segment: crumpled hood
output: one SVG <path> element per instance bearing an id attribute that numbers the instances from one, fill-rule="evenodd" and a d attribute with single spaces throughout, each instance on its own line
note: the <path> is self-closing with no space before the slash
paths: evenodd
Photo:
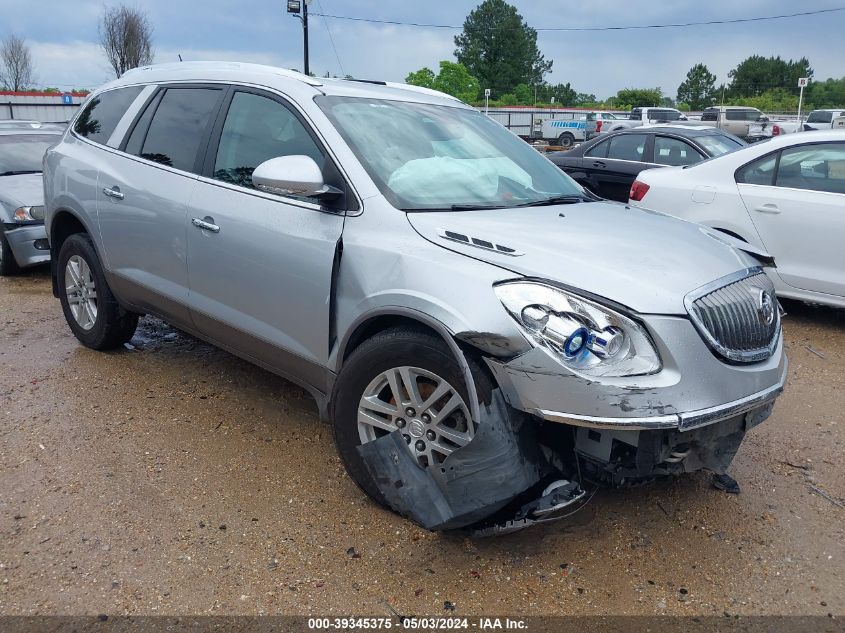
<path id="1" fill-rule="evenodd" d="M 43 187 L 42 174 L 25 174 L 0 177 L 0 202 L 10 215 L 17 208 L 23 206 L 36 206 L 43 205 L 43 198 L 44 192 Z M 5 216 L 2 220 L 10 220 L 11 218 Z"/>
<path id="2" fill-rule="evenodd" d="M 553 280 L 617 302 L 641 313 L 686 315 L 683 299 L 687 293 L 733 272 L 760 264 L 751 257 L 735 249 L 708 232 L 705 227 L 655 212 L 608 202 L 585 202 L 566 205 L 478 211 L 407 213 L 410 223 L 423 237 L 443 247 L 496 265 L 522 275 Z M 455 235 L 492 243 L 494 250 L 455 241 Z M 496 246 L 515 250 L 513 255 L 496 252 Z M 451 240 L 443 236 L 447 230 L 453 234 Z"/>

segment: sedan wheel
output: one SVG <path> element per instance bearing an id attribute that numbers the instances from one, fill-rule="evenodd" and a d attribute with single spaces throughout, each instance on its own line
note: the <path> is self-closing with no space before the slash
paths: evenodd
<path id="1" fill-rule="evenodd" d="M 75 255 L 68 259 L 65 269 L 65 286 L 68 303 L 72 314 L 77 323 L 82 329 L 87 331 L 92 329 L 96 323 L 98 310 L 96 284 L 91 269 L 82 257 Z"/>
<path id="2" fill-rule="evenodd" d="M 382 372 L 367 386 L 359 403 L 357 420 L 359 437 L 362 444 L 376 439 L 395 430 L 400 430 L 412 454 L 423 467 L 440 463 L 455 450 L 468 444 L 474 438 L 475 428 L 464 399 L 448 381 L 432 372 L 418 367 L 402 366 Z"/>

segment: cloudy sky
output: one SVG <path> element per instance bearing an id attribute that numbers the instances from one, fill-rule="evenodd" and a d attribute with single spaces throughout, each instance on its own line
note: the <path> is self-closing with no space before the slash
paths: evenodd
<path id="1" fill-rule="evenodd" d="M 722 81 L 739 60 L 753 54 L 809 57 L 817 79 L 845 76 L 845 11 L 814 16 L 752 23 L 671 29 L 569 33 L 539 32 L 539 46 L 546 57 L 555 61 L 547 82 L 570 82 L 576 90 L 606 97 L 625 87 L 660 86 L 673 97 L 688 68 L 703 60 Z M 249 61 L 301 69 L 301 23 L 285 12 L 285 0 L 139 0 L 155 27 L 156 62 L 205 59 Z M 0 38 L 4 30 L 17 32 L 29 41 L 34 56 L 38 85 L 67 89 L 74 86 L 94 87 L 110 78 L 110 70 L 96 42 L 98 17 L 103 7 L 103 0 L 0 0 Z M 436 68 L 439 60 L 453 58 L 455 29 L 400 26 L 311 17 L 311 72 L 402 81 L 408 72 L 424 66 Z M 570 0 L 512 0 L 528 23 L 535 28 L 618 26 L 755 17 L 845 6 L 845 0 L 670 0 L 596 0 L 587 3 Z M 459 25 L 480 0 L 311 0 L 310 12 L 407 22 Z"/>

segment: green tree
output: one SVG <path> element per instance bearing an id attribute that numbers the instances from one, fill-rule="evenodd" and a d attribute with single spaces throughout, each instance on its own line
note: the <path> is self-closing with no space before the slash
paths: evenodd
<path id="1" fill-rule="evenodd" d="M 440 61 L 440 70 L 434 81 L 434 88 L 438 90 L 454 96 L 464 102 L 471 102 L 476 101 L 479 97 L 480 86 L 478 80 L 470 74 L 466 67 L 462 64 L 448 61 Z"/>
<path id="2" fill-rule="evenodd" d="M 797 82 L 800 77 L 812 78 L 813 72 L 808 60 L 803 57 L 797 61 L 781 59 L 779 56 L 766 58 L 757 54 L 744 60 L 734 69 L 727 73 L 732 82 L 729 87 L 730 97 L 751 97 L 758 96 L 771 89 L 776 88 L 797 89 Z"/>
<path id="3" fill-rule="evenodd" d="M 616 107 L 622 109 L 624 105 L 630 108 L 636 107 L 655 106 L 659 105 L 663 97 L 662 90 L 659 88 L 627 88 L 619 90 L 615 99 Z"/>
<path id="4" fill-rule="evenodd" d="M 808 108 L 830 108 L 841 107 L 845 102 L 845 77 L 838 79 L 830 78 L 822 82 L 813 82 L 805 91 L 805 101 Z"/>
<path id="5" fill-rule="evenodd" d="M 454 40 L 456 46 L 455 55 L 458 61 L 468 69 L 470 74 L 479 80 L 481 88 L 490 88 L 493 94 L 497 96 L 512 92 L 518 84 L 523 83 L 530 86 L 542 85 L 544 75 L 551 71 L 552 61 L 544 58 L 537 45 L 537 32 L 527 25 L 515 7 L 502 0 L 484 0 L 477 8 L 470 12 L 464 23 L 463 30 Z"/>
<path id="6" fill-rule="evenodd" d="M 702 62 L 693 66 L 686 75 L 686 80 L 679 85 L 677 95 L 677 102 L 687 104 L 691 110 L 701 110 L 712 105 L 715 100 L 716 87 L 715 86 L 716 78 Z"/>
<path id="7" fill-rule="evenodd" d="M 444 60 L 439 63 L 440 69 L 437 75 L 430 69 L 426 67 L 408 74 L 404 83 L 438 90 L 451 95 L 465 102 L 472 102 L 477 100 L 479 96 L 479 81 L 469 73 L 464 65 Z"/>
<path id="8" fill-rule="evenodd" d="M 436 77 L 433 71 L 427 67 L 423 67 L 422 69 L 410 73 L 406 76 L 405 81 L 406 84 L 429 88 L 434 88 Z"/>
<path id="9" fill-rule="evenodd" d="M 533 103 L 533 94 L 531 89 L 528 85 L 521 83 L 514 88 L 513 93 L 516 97 L 520 105 L 529 105 Z"/>

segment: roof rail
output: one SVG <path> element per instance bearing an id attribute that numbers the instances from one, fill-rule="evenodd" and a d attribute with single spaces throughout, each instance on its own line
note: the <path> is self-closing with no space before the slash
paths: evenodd
<path id="1" fill-rule="evenodd" d="M 247 70 L 251 69 L 257 71 L 292 78 L 313 86 L 322 86 L 322 82 L 315 78 L 296 71 L 273 66 L 241 62 L 221 61 L 190 61 L 188 62 L 172 62 L 143 66 L 131 69 L 125 72 L 121 78 L 151 71 L 181 71 L 188 72 L 192 70 L 213 69 L 236 69 L 241 68 Z"/>
<path id="2" fill-rule="evenodd" d="M 446 93 L 432 89 L 408 84 L 393 82 L 384 82 L 385 86 L 393 88 L 406 90 L 448 99 L 463 103 L 460 99 Z"/>

